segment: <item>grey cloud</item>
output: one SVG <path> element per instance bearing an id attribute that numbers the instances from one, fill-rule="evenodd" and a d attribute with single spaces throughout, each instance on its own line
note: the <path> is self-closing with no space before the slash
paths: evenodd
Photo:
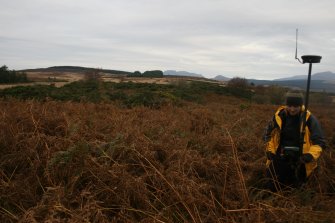
<path id="1" fill-rule="evenodd" d="M 294 60 L 295 42 L 295 29 L 299 27 L 299 54 L 312 53 L 323 55 L 322 63 L 315 69 L 334 71 L 335 51 L 335 28 L 333 23 L 335 17 L 331 11 L 335 4 L 332 0 L 314 1 L 307 0 L 287 1 L 271 1 L 257 0 L 243 1 L 199 0 L 102 0 L 92 1 L 88 0 L 56 1 L 30 0 L 32 1 L 16 0 L 10 1 L 0 0 L 3 9 L 0 13 L 0 24 L 2 28 L 0 39 L 1 61 L 14 69 L 34 66 L 71 64 L 129 70 L 168 69 L 181 69 L 210 76 L 221 74 L 258 76 L 273 78 L 304 73 L 305 69 Z"/>

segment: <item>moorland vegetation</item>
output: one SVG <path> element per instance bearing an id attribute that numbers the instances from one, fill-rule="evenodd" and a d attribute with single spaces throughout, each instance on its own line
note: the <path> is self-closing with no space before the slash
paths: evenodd
<path id="1" fill-rule="evenodd" d="M 335 164 L 332 153 L 335 142 L 335 106 L 329 102 L 326 94 L 312 94 L 310 108 L 320 121 L 327 139 L 327 149 L 323 152 L 318 170 L 303 188 L 273 194 L 263 188 L 265 161 L 264 144 L 262 140 L 264 128 L 278 105 L 282 102 L 285 89 L 277 87 L 261 87 L 245 85 L 243 79 L 224 87 L 219 84 L 196 81 L 178 82 L 168 85 L 149 84 L 128 82 L 122 83 L 109 83 L 101 81 L 98 76 L 71 83 L 60 88 L 50 85 L 23 86 L 0 90 L 0 222 L 293 222 L 334 222 Z"/>

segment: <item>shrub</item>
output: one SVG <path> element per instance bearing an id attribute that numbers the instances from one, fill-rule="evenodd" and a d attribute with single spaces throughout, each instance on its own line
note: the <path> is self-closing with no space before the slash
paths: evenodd
<path id="1" fill-rule="evenodd" d="M 238 97 L 249 99 L 252 97 L 253 93 L 250 89 L 247 79 L 238 77 L 235 77 L 228 81 L 227 92 L 231 95 Z"/>
<path id="2" fill-rule="evenodd" d="M 322 104 L 324 105 L 333 103 L 332 102 L 332 97 L 328 94 L 324 92 L 320 92 L 316 93 L 311 93 L 309 97 L 310 103 L 315 104 Z"/>
<path id="3" fill-rule="evenodd" d="M 22 72 L 10 71 L 6 65 L 2 65 L 4 66 L 0 67 L 0 83 L 15 83 L 24 82 L 28 82 L 27 76 L 26 73 Z"/>
<path id="4" fill-rule="evenodd" d="M 254 96 L 253 94 L 252 101 L 253 101 L 257 103 L 258 104 L 268 104 L 270 101 L 270 99 L 268 95 L 260 94 L 255 94 Z"/>
<path id="5" fill-rule="evenodd" d="M 233 78 L 228 81 L 228 86 L 230 87 L 242 89 L 248 89 L 249 87 L 248 81 L 244 78 L 236 77 Z"/>
<path id="6" fill-rule="evenodd" d="M 285 97 L 286 89 L 278 86 L 272 86 L 268 88 L 268 94 L 270 98 L 270 102 L 273 104 L 278 105 L 283 103 L 285 99 Z"/>
<path id="7" fill-rule="evenodd" d="M 101 79 L 101 69 L 91 69 L 85 73 L 85 75 L 84 79 L 87 81 L 96 81 Z"/>
<path id="8" fill-rule="evenodd" d="M 131 108 L 137 106 L 143 106 L 158 109 L 156 108 L 160 108 L 162 105 L 167 103 L 168 102 L 167 98 L 163 95 L 152 92 L 146 91 L 147 92 L 143 92 L 137 93 L 128 97 L 124 102 L 125 105 L 129 108 Z"/>

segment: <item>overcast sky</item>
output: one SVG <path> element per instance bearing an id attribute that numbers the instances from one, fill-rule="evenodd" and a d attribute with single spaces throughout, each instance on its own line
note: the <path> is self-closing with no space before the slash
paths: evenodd
<path id="1" fill-rule="evenodd" d="M 335 0 L 329 0 L 199 0 L 4 0 L 0 0 L 0 66 L 4 64 L 11 69 L 42 68 L 51 66 L 70 65 L 129 71 L 164 70 L 172 70 L 194 72 L 210 78 L 219 75 L 230 77 L 239 77 L 263 79 L 272 79 L 308 73 L 308 64 L 300 64 L 295 60 L 296 28 L 299 28 L 298 47 L 298 55 L 314 54 L 323 56 L 320 64 L 313 65 L 313 73 L 327 71 L 335 72 Z"/>

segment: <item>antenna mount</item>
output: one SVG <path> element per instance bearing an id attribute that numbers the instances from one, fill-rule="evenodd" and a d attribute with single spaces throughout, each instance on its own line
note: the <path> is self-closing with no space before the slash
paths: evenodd
<path id="1" fill-rule="evenodd" d="M 320 63 L 322 57 L 317 55 L 303 55 L 305 56 L 301 56 L 303 63 Z"/>

